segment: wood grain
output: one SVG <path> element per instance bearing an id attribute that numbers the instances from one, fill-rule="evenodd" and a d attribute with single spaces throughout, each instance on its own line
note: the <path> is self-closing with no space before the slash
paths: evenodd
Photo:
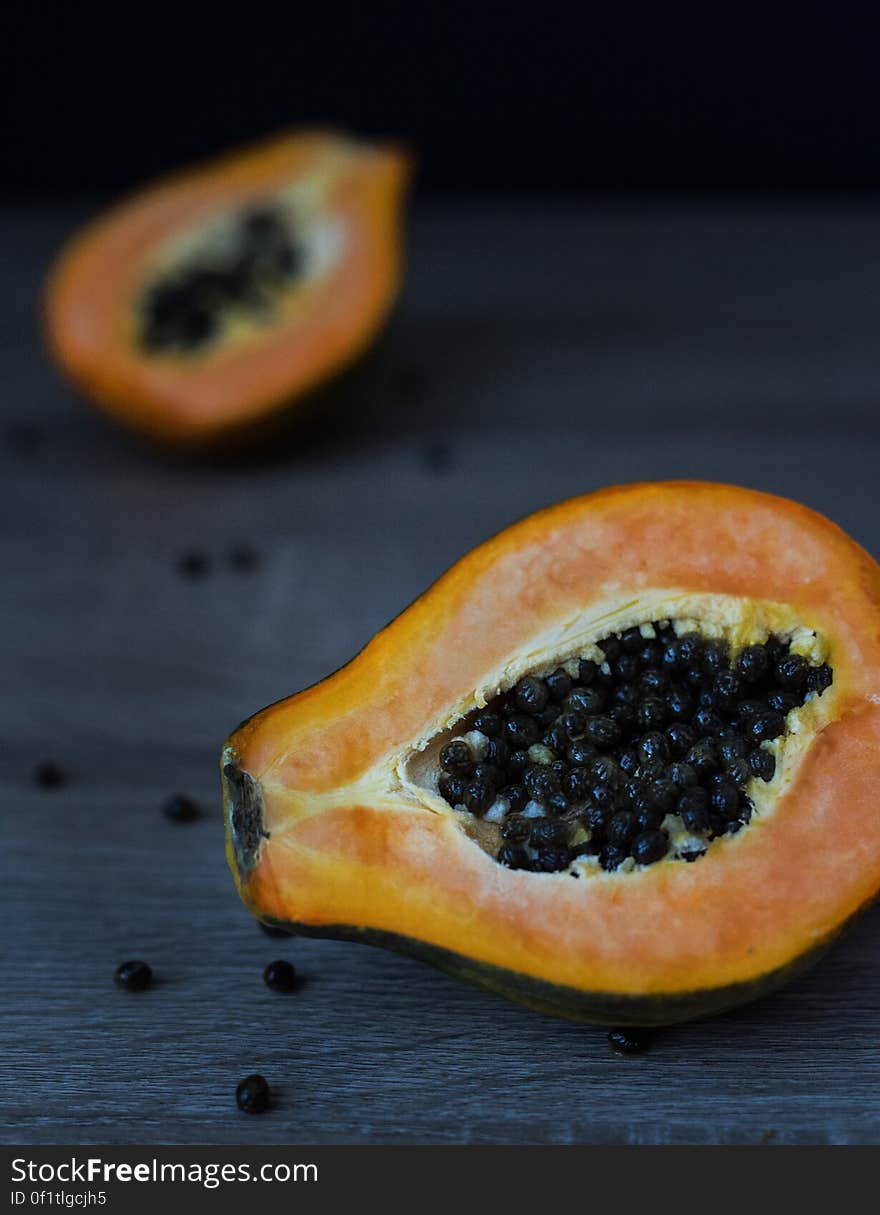
<path id="1" fill-rule="evenodd" d="M 3 1141 L 12 1143 L 559 1142 L 880 1142 L 880 913 L 872 911 L 815 971 L 778 996 L 732 1015 L 662 1033 L 649 1056 L 624 1060 L 608 1051 L 604 1033 L 529 1014 L 393 955 L 332 942 L 268 940 L 240 907 L 224 864 L 216 772 L 219 743 L 245 714 L 334 670 L 468 547 L 539 506 L 611 481 L 670 476 L 723 478 L 797 497 L 828 513 L 877 555 L 880 551 L 876 482 L 880 367 L 876 307 L 880 285 L 880 216 L 873 210 L 499 208 L 485 204 L 420 211 L 412 224 L 410 281 L 395 324 L 368 370 L 331 412 L 271 460 L 210 469 L 169 463 L 114 432 L 59 383 L 40 352 L 35 320 L 39 282 L 56 243 L 86 208 L 5 210 L 0 235 L 5 289 L 0 300 L 3 359 L 0 643 L 4 676 L 1 764 L 4 836 Z M 278 1093 L 272 1114 L 247 1120 L 233 1106 L 236 1080 L 260 1069 Z M 148 959 L 158 976 L 154 989 L 134 997 L 113 988 L 113 968 L 128 957 Z M 292 958 L 307 980 L 294 996 L 273 995 L 261 983 L 261 968 L 275 956 Z M 207 807 L 202 822 L 176 827 L 159 814 L 164 796 L 189 791 Z M 71 784 L 55 791 L 34 787 L 32 765 L 48 757 L 71 769 Z M 250 574 L 230 569 L 226 553 L 238 541 L 255 544 L 262 559 Z M 178 555 L 195 546 L 213 560 L 204 579 L 180 577 Z M 35 422 L 43 435 L 33 451 L 8 427 Z"/>

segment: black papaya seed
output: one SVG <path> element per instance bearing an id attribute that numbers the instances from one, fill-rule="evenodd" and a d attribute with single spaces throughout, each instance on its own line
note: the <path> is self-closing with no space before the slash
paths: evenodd
<path id="1" fill-rule="evenodd" d="M 612 1029 L 607 1036 L 609 1044 L 614 1051 L 619 1054 L 629 1056 L 641 1054 L 648 1050 L 653 1040 L 653 1033 L 644 1029 L 633 1027 Z"/>
<path id="2" fill-rule="evenodd" d="M 35 766 L 33 775 L 35 783 L 40 787 L 46 789 L 54 789 L 62 787 L 68 783 L 68 774 L 61 766 L 52 761 L 42 761 Z"/>
<path id="3" fill-rule="evenodd" d="M 467 743 L 462 740 L 453 740 L 441 749 L 440 756 L 440 763 L 442 768 L 450 774 L 460 776 L 469 775 L 473 770 L 475 765 L 473 755 Z"/>
<path id="4" fill-rule="evenodd" d="M 117 967 L 114 976 L 114 982 L 120 989 L 132 992 L 142 992 L 152 983 L 152 970 L 148 964 L 139 960 L 131 960 L 123 963 Z"/>
<path id="5" fill-rule="evenodd" d="M 298 977 L 295 966 L 287 960 L 277 960 L 268 964 L 265 968 L 263 974 L 264 983 L 270 990 L 281 993 L 289 993 L 296 989 Z"/>
<path id="6" fill-rule="evenodd" d="M 166 799 L 162 805 L 162 812 L 166 818 L 177 823 L 193 822 L 201 816 L 200 806 L 189 796 L 185 794 L 174 794 Z"/>
<path id="7" fill-rule="evenodd" d="M 650 828 L 641 832 L 634 840 L 631 847 L 631 854 L 636 863 L 643 865 L 650 865 L 662 859 L 668 853 L 669 841 L 668 836 L 661 830 L 654 828 Z"/>
<path id="8" fill-rule="evenodd" d="M 209 573 L 211 564 L 210 559 L 204 552 L 197 550 L 191 550 L 179 556 L 178 569 L 181 574 L 189 578 L 202 578 Z"/>
<path id="9" fill-rule="evenodd" d="M 241 1111 L 250 1114 L 258 1114 L 267 1111 L 271 1104 L 271 1093 L 268 1083 L 262 1075 L 254 1073 L 241 1080 L 236 1089 L 236 1104 Z"/>
<path id="10" fill-rule="evenodd" d="M 258 563 L 258 554 L 252 546 L 247 544 L 238 544 L 229 549 L 227 556 L 229 565 L 232 569 L 241 572 L 248 572 L 254 569 Z"/>
<path id="11" fill-rule="evenodd" d="M 491 809 L 500 839 L 495 858 L 506 867 L 553 873 L 567 869 L 574 857 L 594 857 L 605 870 L 618 870 L 630 856 L 639 867 L 676 857 L 663 820 L 677 813 L 691 836 L 701 836 L 705 846 L 690 845 L 680 858 L 693 863 L 705 854 L 713 839 L 740 831 L 751 821 L 752 805 L 745 791 L 753 779 L 772 780 L 777 761 L 761 744 L 785 734 L 788 718 L 810 695 L 819 695 L 833 682 L 832 668 L 791 655 L 788 641 L 776 637 L 733 654 L 725 638 L 702 639 L 694 633 L 676 637 L 672 622 L 657 621 L 644 631 L 635 626 L 596 642 L 605 656 L 602 664 L 585 657 L 550 672 L 524 675 L 510 692 L 503 693 L 474 713 L 469 725 L 486 740 L 476 750 L 460 738 L 441 749 L 437 788 L 452 807 L 463 803 L 478 817 Z M 572 845 L 575 827 L 588 833 L 588 838 Z"/>

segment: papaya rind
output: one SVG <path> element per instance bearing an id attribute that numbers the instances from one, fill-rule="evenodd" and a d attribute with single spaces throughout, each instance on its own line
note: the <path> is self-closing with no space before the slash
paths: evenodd
<path id="1" fill-rule="evenodd" d="M 343 925 L 311 925 L 259 917 L 266 925 L 282 928 L 296 936 L 344 941 L 378 947 L 421 961 L 450 976 L 534 1011 L 580 1023 L 624 1027 L 661 1027 L 725 1013 L 774 993 L 816 965 L 841 933 L 864 913 L 865 907 L 831 935 L 784 966 L 748 982 L 737 983 L 713 989 L 643 995 L 584 991 L 551 983 L 510 970 L 471 959 L 441 947 L 387 931 Z"/>

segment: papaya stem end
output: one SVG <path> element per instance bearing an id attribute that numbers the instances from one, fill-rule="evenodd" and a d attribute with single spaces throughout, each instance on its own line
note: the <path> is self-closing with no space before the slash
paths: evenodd
<path id="1" fill-rule="evenodd" d="M 262 842 L 270 837 L 263 824 L 263 800 L 261 786 L 255 778 L 234 763 L 225 763 L 222 770 L 225 812 L 228 819 L 236 865 L 241 879 L 245 881 L 257 863 Z"/>

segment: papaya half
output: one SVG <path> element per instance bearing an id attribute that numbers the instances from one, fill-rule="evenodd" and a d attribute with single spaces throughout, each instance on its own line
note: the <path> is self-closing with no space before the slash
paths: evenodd
<path id="1" fill-rule="evenodd" d="M 880 568 L 834 524 L 799 504 L 762 493 L 710 483 L 649 483 L 608 489 L 549 508 L 515 525 L 467 555 L 338 673 L 244 721 L 223 746 L 222 767 L 228 858 L 241 898 L 257 917 L 310 935 L 348 938 L 392 947 L 537 1009 L 580 1020 L 631 1025 L 667 1024 L 727 1009 L 772 990 L 813 961 L 880 889 Z"/>
<path id="2" fill-rule="evenodd" d="M 313 391 L 349 366 L 376 336 L 394 300 L 401 277 L 400 209 L 409 174 L 409 159 L 399 147 L 365 145 L 332 132 L 288 133 L 151 185 L 88 225 L 61 253 L 49 276 L 44 313 L 49 346 L 63 371 L 89 397 L 122 422 L 170 445 L 211 448 L 260 429 L 283 408 L 313 399 Z"/>

